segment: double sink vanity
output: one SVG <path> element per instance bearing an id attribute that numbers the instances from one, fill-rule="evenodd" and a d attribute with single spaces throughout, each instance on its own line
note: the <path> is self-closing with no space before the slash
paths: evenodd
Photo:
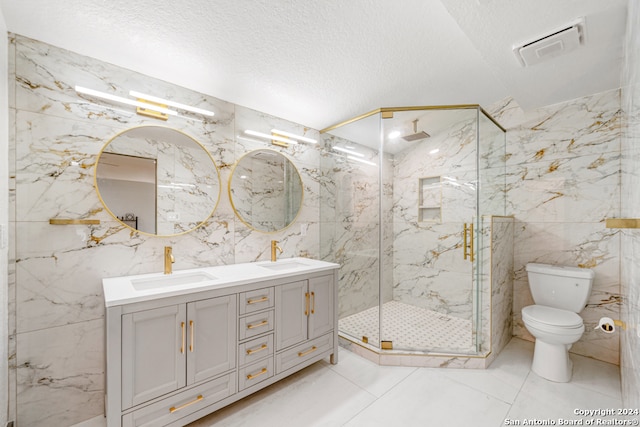
<path id="1" fill-rule="evenodd" d="M 183 426 L 278 381 L 323 358 L 330 357 L 331 363 L 337 363 L 338 347 L 337 306 L 337 264 L 304 258 L 290 258 L 272 262 L 257 262 L 179 271 L 166 275 L 161 273 L 103 279 L 106 313 L 107 372 L 106 377 L 106 410 L 108 427 Z"/>

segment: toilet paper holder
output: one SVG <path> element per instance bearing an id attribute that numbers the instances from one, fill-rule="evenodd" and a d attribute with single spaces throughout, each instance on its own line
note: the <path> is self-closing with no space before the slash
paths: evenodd
<path id="1" fill-rule="evenodd" d="M 599 322 L 597 326 L 594 328 L 595 330 L 600 329 L 604 332 L 610 334 L 615 332 L 615 328 L 616 326 L 620 327 L 624 330 L 626 330 L 626 323 L 620 320 L 615 320 L 608 317 L 602 317 Z"/>

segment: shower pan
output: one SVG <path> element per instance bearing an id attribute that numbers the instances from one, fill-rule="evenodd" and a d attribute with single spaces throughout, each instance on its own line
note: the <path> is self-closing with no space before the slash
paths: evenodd
<path id="1" fill-rule="evenodd" d="M 472 365 L 483 364 L 472 359 L 486 359 L 491 352 L 491 320 L 496 308 L 492 303 L 492 272 L 491 253 L 494 240 L 512 238 L 512 230 L 496 232 L 495 221 L 507 220 L 505 196 L 505 130 L 478 105 L 382 108 L 321 130 L 324 147 L 322 168 L 324 179 L 321 186 L 321 250 L 323 258 L 341 264 L 339 290 L 339 326 L 342 343 L 383 364 L 409 364 L 417 366 L 438 366 L 456 360 Z"/>

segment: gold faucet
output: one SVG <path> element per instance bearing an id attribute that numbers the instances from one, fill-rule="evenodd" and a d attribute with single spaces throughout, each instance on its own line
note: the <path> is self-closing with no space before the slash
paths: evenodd
<path id="1" fill-rule="evenodd" d="M 175 259 L 172 253 L 172 247 L 168 246 L 164 246 L 164 274 L 172 274 L 172 265 L 175 261 Z"/>
<path id="2" fill-rule="evenodd" d="M 277 260 L 277 252 L 275 251 L 279 251 L 282 255 L 283 250 L 278 246 L 277 247 L 278 241 L 274 240 L 272 240 L 271 243 L 271 261 L 274 262 Z"/>

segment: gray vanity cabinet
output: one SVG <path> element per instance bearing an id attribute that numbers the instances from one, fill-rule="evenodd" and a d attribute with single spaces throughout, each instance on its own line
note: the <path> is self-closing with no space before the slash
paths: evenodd
<path id="1" fill-rule="evenodd" d="M 236 354 L 236 295 L 229 295 L 221 297 L 130 313 L 122 316 L 122 408 L 126 409 L 179 389 L 208 379 L 235 368 Z"/>
<path id="2" fill-rule="evenodd" d="M 184 304 L 158 308 L 122 315 L 122 408 L 127 409 L 185 386 L 186 382 L 185 371 L 186 360 L 183 347 L 181 352 L 183 330 L 185 323 L 186 308 Z"/>
<path id="3" fill-rule="evenodd" d="M 334 295 L 334 275 L 327 275 L 284 284 L 276 287 L 276 351 L 279 352 L 276 359 L 276 373 L 282 372 L 329 348 L 333 345 L 333 337 L 331 333 L 335 327 L 334 308 L 335 304 Z"/>
<path id="4" fill-rule="evenodd" d="M 308 263 L 312 271 L 289 274 L 284 277 L 257 278 L 251 269 L 262 268 L 251 264 L 242 267 L 253 275 L 248 280 L 238 275 L 238 266 L 229 267 L 239 283 L 213 285 L 201 290 L 174 291 L 168 287 L 162 298 L 138 298 L 135 294 L 127 301 L 115 303 L 107 297 L 106 328 L 106 414 L 108 427 L 180 427 L 247 396 L 323 358 L 330 357 L 332 363 L 337 363 L 338 342 L 337 327 L 337 265 L 313 260 L 300 259 L 299 264 Z M 106 295 L 122 290 L 122 279 L 103 279 Z M 221 267 L 209 270 L 212 277 L 225 272 Z M 159 275 L 159 282 L 168 278 Z"/>

